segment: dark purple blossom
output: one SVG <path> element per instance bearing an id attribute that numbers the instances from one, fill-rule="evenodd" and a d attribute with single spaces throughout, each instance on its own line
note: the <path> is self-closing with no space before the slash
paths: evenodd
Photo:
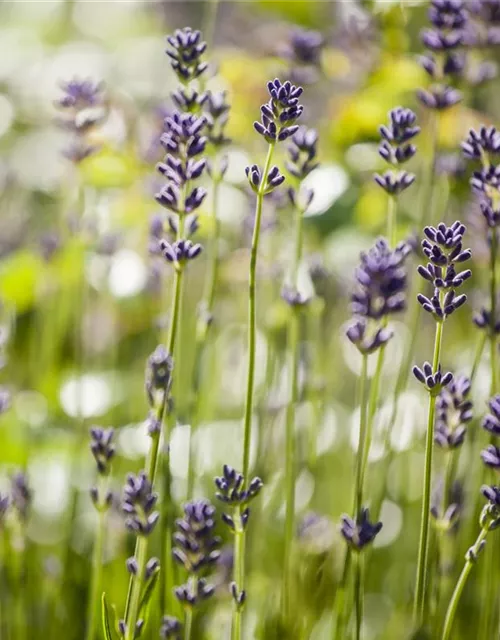
<path id="1" fill-rule="evenodd" d="M 491 312 L 482 306 L 479 311 L 475 312 L 472 319 L 474 323 L 478 328 L 483 329 L 487 329 L 491 331 L 492 325 L 492 321 Z M 497 320 L 494 325 L 494 333 L 499 335 L 500 331 L 500 320 Z"/>
<path id="2" fill-rule="evenodd" d="M 219 92 L 209 92 L 204 106 L 204 110 L 207 121 L 206 128 L 208 140 L 215 148 L 220 148 L 231 143 L 231 139 L 226 135 L 225 130 L 228 121 L 230 109 L 230 105 L 227 99 L 227 91 L 221 91 Z"/>
<path id="3" fill-rule="evenodd" d="M 379 238 L 370 251 L 361 253 L 359 266 L 355 272 L 355 278 L 358 286 L 353 294 L 351 307 L 354 315 L 378 320 L 390 314 L 405 310 L 405 294 L 407 286 L 407 278 L 404 263 L 409 251 L 406 243 L 400 243 L 393 252 L 384 238 Z"/>
<path id="4" fill-rule="evenodd" d="M 288 81 L 283 83 L 277 78 L 273 81 L 268 82 L 268 89 L 270 97 L 269 101 L 261 107 L 261 121 L 255 122 L 254 127 L 258 133 L 262 135 L 268 143 L 274 143 L 278 141 L 282 141 L 290 137 L 298 130 L 298 125 L 294 124 L 301 115 L 303 111 L 303 106 L 299 104 L 299 99 L 303 91 L 303 89 L 294 85 Z"/>
<path id="5" fill-rule="evenodd" d="M 493 125 L 492 127 L 481 126 L 478 133 L 474 129 L 470 129 L 468 137 L 461 145 L 465 157 L 469 159 L 477 159 L 482 160 L 490 154 L 496 154 L 500 153 L 500 134 Z"/>
<path id="6" fill-rule="evenodd" d="M 448 86 L 440 86 L 436 85 L 428 90 L 417 90 L 417 96 L 422 104 L 427 108 L 442 111 L 447 109 L 461 102 L 463 97 L 460 91 Z"/>
<path id="7" fill-rule="evenodd" d="M 264 195 L 270 193 L 285 181 L 285 177 L 280 172 L 278 166 L 273 166 L 269 171 L 264 186 L 263 183 L 263 178 L 261 170 L 257 165 L 247 166 L 245 170 L 248 180 L 250 186 L 255 193 L 258 193 L 260 189 L 263 189 Z"/>
<path id="8" fill-rule="evenodd" d="M 183 566 L 191 578 L 188 583 L 175 589 L 175 594 L 178 600 L 187 606 L 193 606 L 213 595 L 215 587 L 207 583 L 203 576 L 214 567 L 219 557 L 220 538 L 214 535 L 215 520 L 214 522 L 215 509 L 208 500 L 198 500 L 185 504 L 184 509 L 184 517 L 175 521 L 177 531 L 174 536 L 175 547 L 173 551 L 173 556 L 176 561 Z"/>
<path id="9" fill-rule="evenodd" d="M 296 29 L 291 32 L 288 44 L 282 50 L 282 54 L 295 64 L 317 66 L 320 64 L 321 51 L 324 46 L 324 39 L 319 31 Z"/>
<path id="10" fill-rule="evenodd" d="M 180 640 L 181 638 L 182 626 L 178 619 L 171 616 L 165 616 L 162 621 L 162 624 L 160 630 L 160 637 L 164 640 Z"/>
<path id="11" fill-rule="evenodd" d="M 295 177 L 302 180 L 314 170 L 319 164 L 316 159 L 317 153 L 317 148 L 318 134 L 316 130 L 301 126 L 291 138 L 291 142 L 287 150 L 289 159 L 285 164 L 288 171 Z"/>
<path id="12" fill-rule="evenodd" d="M 115 446 L 113 441 L 114 437 L 114 429 L 111 428 L 105 429 L 95 426 L 90 429 L 91 443 L 90 448 L 96 463 L 98 473 L 105 476 L 109 474 L 111 465 L 111 461 L 115 454 Z"/>
<path id="13" fill-rule="evenodd" d="M 138 535 L 149 535 L 154 528 L 159 518 L 159 513 L 154 510 L 157 500 L 157 495 L 152 492 L 152 485 L 145 472 L 141 471 L 137 476 L 133 474 L 128 475 L 124 491 L 123 503 L 122 508 L 127 517 L 125 523 L 128 530 Z"/>
<path id="14" fill-rule="evenodd" d="M 481 457 L 484 463 L 488 466 L 496 470 L 500 470 L 500 449 L 493 445 L 489 445 L 486 449 L 481 452 Z"/>
<path id="15" fill-rule="evenodd" d="M 346 515 L 342 516 L 341 534 L 352 549 L 358 552 L 362 550 L 373 541 L 382 528 L 382 521 L 372 524 L 369 519 L 369 510 L 362 507 L 356 519 L 353 519 Z"/>
<path id="16" fill-rule="evenodd" d="M 177 532 L 173 535 L 176 546 L 173 550 L 173 555 L 176 561 L 183 565 L 189 574 L 199 574 L 203 571 L 215 565 L 220 554 L 218 548 L 220 544 L 220 539 L 214 535 L 215 519 L 215 509 L 209 501 L 204 499 L 191 502 L 184 505 L 184 516 L 176 521 Z"/>
<path id="17" fill-rule="evenodd" d="M 391 171 L 386 171 L 383 175 L 377 174 L 374 175 L 374 179 L 376 183 L 390 195 L 398 195 L 407 189 L 416 180 L 414 175 L 405 171 L 401 171 L 396 173 Z"/>
<path id="18" fill-rule="evenodd" d="M 417 95 L 422 104 L 430 109 L 441 110 L 447 109 L 460 101 L 462 97 L 460 92 L 448 85 L 456 77 L 463 75 L 466 64 L 465 55 L 460 49 L 467 41 L 466 35 L 468 28 L 468 16 L 463 0 L 432 0 L 428 14 L 432 27 L 422 30 L 421 35 L 422 43 L 431 53 L 420 58 L 421 65 L 435 83 L 427 90 L 418 90 Z"/>
<path id="19" fill-rule="evenodd" d="M 436 372 L 434 374 L 432 365 L 428 362 L 424 362 L 422 368 L 415 366 L 413 367 L 412 371 L 416 379 L 425 386 L 428 391 L 433 395 L 437 396 L 441 392 L 443 388 L 450 384 L 453 380 L 453 374 L 449 372 L 442 373 L 440 364 L 439 364 Z"/>
<path id="20" fill-rule="evenodd" d="M 482 423 L 483 428 L 491 433 L 496 436 L 500 436 L 500 395 L 494 395 L 489 401 L 490 413 L 485 416 Z"/>
<path id="21" fill-rule="evenodd" d="M 202 41 L 201 31 L 193 30 L 189 27 L 176 30 L 173 34 L 167 37 L 167 42 L 169 46 L 165 51 L 171 60 L 171 65 L 173 69 L 183 83 L 189 82 L 199 77 L 206 69 L 208 65 L 202 60 L 202 56 L 206 49 L 206 43 Z"/>
<path id="22" fill-rule="evenodd" d="M 472 403 L 469 398 L 471 383 L 470 379 L 465 376 L 458 376 L 451 381 L 440 393 L 437 399 L 436 405 L 437 411 L 437 419 L 435 431 L 435 441 L 439 446 L 450 449 L 459 447 L 463 443 L 466 433 L 466 424 L 471 421 L 473 416 L 472 409 Z"/>
<path id="23" fill-rule="evenodd" d="M 249 504 L 260 492 L 263 485 L 259 477 L 254 477 L 245 489 L 243 475 L 228 465 L 224 465 L 222 476 L 215 478 L 215 483 L 217 490 L 216 497 L 221 501 L 229 505 L 237 505 L 241 508 L 240 512 L 241 524 L 244 528 L 247 524 L 250 513 Z M 222 519 L 229 526 L 234 530 L 235 525 L 233 517 L 223 512 Z"/>
<path id="24" fill-rule="evenodd" d="M 434 287 L 434 292 L 431 298 L 419 293 L 417 299 L 423 308 L 430 313 L 439 321 L 443 320 L 466 302 L 465 294 L 457 295 L 455 290 L 463 284 L 471 275 L 471 270 L 466 270 L 456 273 L 456 266 L 470 259 L 471 255 L 470 249 L 463 249 L 463 238 L 466 228 L 461 222 L 457 221 L 448 227 L 442 222 L 436 227 L 427 227 L 423 230 L 426 236 L 422 242 L 422 250 L 424 254 L 430 261 L 426 266 L 420 264 L 417 271 L 424 279 L 432 283 Z"/>
<path id="25" fill-rule="evenodd" d="M 55 120 L 57 125 L 73 134 L 73 138 L 63 151 L 64 156 L 77 164 L 97 151 L 99 147 L 90 141 L 88 135 L 96 126 L 102 123 L 106 115 L 106 104 L 102 83 L 95 83 L 89 79 L 81 80 L 75 79 L 68 82 L 62 82 L 61 87 L 63 91 L 62 97 L 56 100 L 55 105 L 65 114 Z"/>
<path id="26" fill-rule="evenodd" d="M 181 239 L 171 244 L 164 240 L 160 241 L 160 245 L 163 255 L 168 262 L 175 263 L 180 263 L 194 259 L 202 252 L 202 246 L 199 244 L 195 244 L 190 240 L 185 240 Z"/>

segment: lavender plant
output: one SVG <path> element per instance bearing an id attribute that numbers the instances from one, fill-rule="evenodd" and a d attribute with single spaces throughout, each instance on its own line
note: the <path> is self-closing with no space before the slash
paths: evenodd
<path id="1" fill-rule="evenodd" d="M 230 589 L 233 601 L 233 614 L 231 632 L 231 640 L 242 640 L 242 613 L 246 601 L 245 574 L 245 532 L 250 514 L 249 505 L 262 489 L 262 482 L 259 477 L 254 477 L 248 484 L 248 488 L 245 488 L 245 477 L 227 464 L 223 468 L 223 474 L 215 479 L 215 484 L 218 490 L 215 496 L 222 502 L 233 507 L 232 514 L 222 513 L 222 519 L 229 527 L 234 534 L 235 539 L 234 548 L 234 557 L 233 580 L 230 585 Z"/>
<path id="2" fill-rule="evenodd" d="M 111 470 L 111 462 L 115 454 L 114 437 L 114 430 L 97 427 L 92 427 L 90 432 L 91 440 L 90 449 L 95 460 L 98 479 L 97 485 L 93 486 L 90 491 L 91 498 L 98 515 L 98 520 L 95 541 L 93 551 L 91 588 L 89 602 L 88 624 L 86 636 L 87 640 L 92 640 L 96 635 L 96 627 L 98 606 L 101 601 L 102 585 L 103 551 L 106 521 L 105 519 L 113 498 L 111 491 L 107 487 L 107 479 Z"/>
<path id="3" fill-rule="evenodd" d="M 52 74 L 69 54 L 68 68 L 76 69 L 73 47 L 60 46 L 66 30 L 86 32 L 86 10 L 71 2 L 51 11 L 51 29 L 30 20 L 28 47 L 18 12 L 3 13 L 9 54 L 0 69 L 0 369 L 8 356 L 9 368 L 0 372 L 0 638 L 394 638 L 407 635 L 479 640 L 498 636 L 497 549 L 489 535 L 500 523 L 499 489 L 492 477 L 500 469 L 500 389 L 498 389 L 498 314 L 499 137 L 493 101 L 498 90 L 493 62 L 499 42 L 500 0 L 432 0 L 427 8 L 337 4 L 333 8 L 337 28 L 332 39 L 322 24 L 324 3 L 306 2 L 308 30 L 288 25 L 290 13 L 283 5 L 285 20 L 272 21 L 256 4 L 233 11 L 214 0 L 206 4 L 204 38 L 198 30 L 178 29 L 166 41 L 172 69 L 169 100 L 163 103 L 153 64 L 141 73 L 149 26 L 164 12 L 168 24 L 177 19 L 165 2 L 143 20 L 99 22 L 90 47 L 80 42 L 82 61 L 88 54 L 106 83 L 75 79 L 61 85 L 57 121 L 66 135 L 66 170 L 45 138 L 46 112 L 41 103 L 48 64 Z M 377 187 L 360 185 L 359 172 L 374 170 L 366 135 L 374 131 L 388 100 L 412 106 L 412 93 L 421 81 L 412 58 L 427 10 L 430 25 L 420 33 L 427 52 L 420 60 L 430 85 L 416 94 L 422 109 L 393 108 L 380 130 L 379 154 L 386 167 L 374 176 Z M 286 69 L 286 79 L 269 82 L 269 97 L 254 128 L 267 143 L 263 165 L 251 164 L 237 179 L 238 164 L 250 157 L 248 119 L 269 68 Z M 427 260 L 418 269 L 430 290 L 409 296 L 409 262 L 421 254 L 416 234 L 398 244 L 412 226 L 425 227 L 422 251 Z M 433 358 L 412 370 L 422 387 L 412 390 L 407 384 L 415 356 L 435 329 Z M 388 361 L 393 318 L 406 339 L 400 365 Z M 382 235 L 361 255 L 352 287 L 345 267 L 374 228 Z M 418 529 L 421 459 L 417 439 L 427 420 L 422 510 Z M 240 359 L 241 306 L 248 303 L 248 361 Z M 82 481 L 90 423 L 116 424 L 115 430 L 93 427 L 89 433 L 94 465 Z M 146 165 L 159 149 L 159 112 L 165 155 L 153 180 Z M 136 221 L 148 209 L 151 274 L 145 263 L 144 234 Z M 213 470 L 241 449 L 239 465 L 225 466 L 214 484 L 218 508 L 211 504 Z M 349 411 L 359 408 L 359 435 L 350 456 Z M 474 250 L 474 283 L 466 266 L 472 252 L 463 248 L 465 223 Z M 474 327 L 465 314 L 443 323 L 471 297 Z M 301 87 L 308 84 L 308 127 L 302 125 Z M 121 500 L 112 490 L 118 478 L 127 477 Z M 36 82 L 23 71 L 35 55 Z M 124 24 L 127 37 L 126 53 L 119 45 Z M 317 172 L 320 141 L 325 164 Z M 92 20 L 100 21 L 100 7 L 92 8 Z M 257 447 L 253 441 L 253 420 L 257 417 Z M 102 601 L 102 630 L 95 617 Z M 243 431 L 233 429 L 243 413 Z"/>
<path id="4" fill-rule="evenodd" d="M 188 583 L 175 588 L 175 595 L 185 610 L 184 635 L 185 640 L 189 640 L 192 636 L 193 615 L 197 605 L 211 597 L 214 593 L 215 588 L 207 582 L 203 575 L 214 566 L 219 557 L 219 551 L 220 539 L 213 534 L 215 509 L 207 500 L 201 500 L 185 504 L 184 509 L 184 518 L 176 521 L 177 532 L 174 537 L 176 546 L 173 551 L 174 559 L 184 567 L 188 575 Z"/>
<path id="5" fill-rule="evenodd" d="M 431 299 L 420 293 L 417 298 L 423 309 L 434 318 L 436 325 L 433 360 L 432 364 L 426 361 L 422 368 L 415 366 L 413 372 L 416 378 L 425 388 L 429 394 L 429 402 L 425 457 L 425 464 L 421 524 L 414 605 L 414 621 L 419 627 L 425 623 L 425 599 L 428 565 L 428 545 L 432 465 L 436 400 L 439 393 L 453 381 L 452 372 L 442 372 L 441 361 L 442 335 L 445 320 L 466 302 L 466 294 L 456 295 L 456 291 L 472 274 L 470 270 L 456 271 L 456 267 L 471 258 L 471 251 L 463 248 L 463 237 L 466 229 L 464 225 L 457 221 L 448 227 L 442 222 L 436 227 L 425 227 L 424 232 L 426 237 L 422 242 L 422 250 L 430 262 L 426 266 L 420 265 L 417 271 L 422 278 L 433 284 L 434 292 Z"/>
<path id="6" fill-rule="evenodd" d="M 294 529 L 296 470 L 295 413 L 299 396 L 299 377 L 300 311 L 309 303 L 309 297 L 299 292 L 298 274 L 303 248 L 303 216 L 314 195 L 311 189 L 301 189 L 301 183 L 318 165 L 317 158 L 317 131 L 300 126 L 292 136 L 288 151 L 289 161 L 285 164 L 295 184 L 288 189 L 289 198 L 296 211 L 293 254 L 288 282 L 283 288 L 282 297 L 289 306 L 291 312 L 288 333 L 290 388 L 286 414 L 286 468 L 285 475 L 286 497 L 285 534 L 282 594 L 282 617 L 286 621 L 290 615 L 289 599 L 291 590 L 292 544 Z"/>
<path id="7" fill-rule="evenodd" d="M 500 495 L 498 486 L 482 486 L 481 492 L 487 500 L 487 504 L 483 508 L 480 518 L 479 523 L 481 530 L 475 542 L 467 551 L 465 557 L 465 563 L 456 586 L 447 610 L 442 636 L 442 640 L 447 640 L 452 637 L 451 634 L 455 617 L 462 593 L 466 584 L 471 571 L 485 545 L 488 533 L 496 528 L 500 525 L 499 510 L 498 512 Z"/>

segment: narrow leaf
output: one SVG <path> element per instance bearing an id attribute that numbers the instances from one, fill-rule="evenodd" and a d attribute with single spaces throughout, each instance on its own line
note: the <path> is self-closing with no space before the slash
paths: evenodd
<path id="1" fill-rule="evenodd" d="M 105 640 L 117 640 L 117 635 L 113 630 L 109 620 L 109 615 L 108 606 L 105 593 L 102 593 L 102 622 Z"/>
<path id="2" fill-rule="evenodd" d="M 139 613 L 140 611 L 140 617 L 146 621 L 147 619 L 149 604 L 156 584 L 159 576 L 160 568 L 161 567 L 157 567 L 153 573 L 146 586 L 144 590 L 140 604 Z"/>

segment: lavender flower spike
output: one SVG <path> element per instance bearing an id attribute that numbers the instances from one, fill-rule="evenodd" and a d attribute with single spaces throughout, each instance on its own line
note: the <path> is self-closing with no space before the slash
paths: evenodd
<path id="1" fill-rule="evenodd" d="M 150 534 L 154 528 L 159 517 L 159 513 L 154 510 L 157 500 L 157 495 L 152 492 L 152 486 L 144 471 L 142 471 L 136 476 L 129 473 L 124 490 L 123 510 L 127 517 L 125 523 L 128 530 L 142 536 L 146 536 Z"/>

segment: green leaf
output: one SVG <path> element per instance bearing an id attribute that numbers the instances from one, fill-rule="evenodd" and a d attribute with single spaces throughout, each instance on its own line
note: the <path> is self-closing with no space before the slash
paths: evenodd
<path id="1" fill-rule="evenodd" d="M 110 623 L 108 606 L 105 593 L 102 593 L 102 621 L 105 640 L 119 640 L 118 637 Z"/>
<path id="2" fill-rule="evenodd" d="M 149 605 L 155 586 L 159 576 L 160 567 L 158 566 L 150 578 L 145 588 L 140 604 L 139 611 L 140 617 L 146 621 L 147 620 Z"/>

